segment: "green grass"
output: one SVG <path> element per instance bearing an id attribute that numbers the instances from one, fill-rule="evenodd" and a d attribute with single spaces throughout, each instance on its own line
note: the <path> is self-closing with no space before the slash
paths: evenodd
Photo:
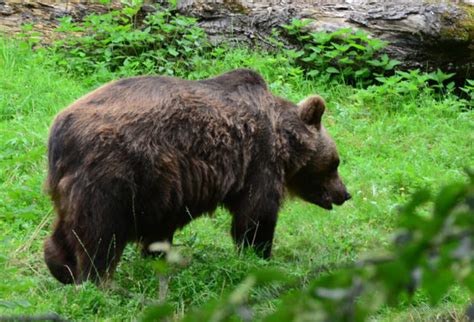
<path id="1" fill-rule="evenodd" d="M 329 109 L 323 121 L 338 144 L 342 160 L 341 173 L 354 199 L 343 206 L 329 212 L 295 199 L 287 201 L 281 211 L 275 239 L 274 258 L 265 262 L 249 252 L 240 254 L 235 251 L 229 235 L 230 216 L 221 209 L 213 216 L 194 221 L 176 236 L 176 244 L 192 259 L 186 266 L 175 270 L 171 275 L 167 300 L 176 307 L 177 316 L 219 296 L 239 283 L 254 268 L 278 268 L 297 278 L 302 287 L 313 277 L 383 249 L 390 243 L 397 214 L 397 207 L 407 201 L 410 193 L 421 187 L 436 188 L 453 180 L 464 179 L 463 166 L 474 166 L 474 112 L 459 112 L 455 97 L 449 95 L 437 100 L 431 94 L 421 93 L 415 97 L 370 97 L 370 90 L 358 89 L 335 83 L 329 84 L 306 80 L 297 69 L 290 71 L 282 58 L 235 49 L 210 65 L 205 60 L 189 73 L 189 78 L 202 78 L 237 67 L 249 66 L 261 72 L 274 92 L 297 102 L 308 94 L 317 93 L 326 98 Z M 147 305 L 158 298 L 158 279 L 151 260 L 142 259 L 133 245 L 128 246 L 114 278 L 115 287 L 100 289 L 89 283 L 77 287 L 60 285 L 49 273 L 42 259 L 42 242 L 49 233 L 53 215 L 49 199 L 42 193 L 42 183 L 45 177 L 47 129 L 58 111 L 112 76 L 107 74 L 78 80 L 42 65 L 29 49 L 20 49 L 15 42 L 0 40 L 0 316 L 54 312 L 70 320 L 133 320 L 140 317 Z M 468 301 L 467 292 L 461 287 L 454 287 L 450 294 L 435 308 L 428 306 L 422 291 L 417 294 L 416 304 L 384 310 L 375 315 L 374 320 L 420 320 L 461 315 Z M 272 310 L 284 289 L 274 286 L 254 289 L 251 299 L 258 317 Z"/>

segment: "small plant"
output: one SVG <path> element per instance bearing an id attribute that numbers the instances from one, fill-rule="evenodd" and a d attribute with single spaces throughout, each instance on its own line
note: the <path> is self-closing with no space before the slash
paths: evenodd
<path id="1" fill-rule="evenodd" d="M 57 31 L 64 34 L 61 40 L 55 42 L 51 49 L 55 63 L 79 75 L 87 75 L 103 70 L 123 75 L 130 75 L 146 73 L 156 73 L 172 75 L 191 68 L 193 63 L 193 56 L 206 52 L 208 45 L 204 31 L 195 25 L 195 19 L 174 14 L 171 10 L 158 7 L 155 13 L 147 15 L 142 21 L 137 18 L 141 5 L 141 1 L 123 2 L 123 8 L 119 10 L 112 10 L 104 14 L 87 16 L 82 23 L 73 21 L 71 17 L 67 17 L 60 19 L 61 24 Z"/>
<path id="2" fill-rule="evenodd" d="M 413 97 L 424 91 L 433 92 L 433 89 L 428 86 L 428 81 L 432 78 L 429 74 L 421 72 L 418 68 L 407 72 L 403 71 L 396 71 L 395 74 L 389 77 L 382 76 L 378 76 L 375 78 L 381 85 L 372 88 L 382 92 L 379 94 L 397 95 L 407 95 Z"/>
<path id="3" fill-rule="evenodd" d="M 472 109 L 474 106 L 474 80 L 467 79 L 465 84 L 464 87 L 460 88 L 466 95 L 466 99 L 463 100 L 466 104 L 467 107 Z"/>
<path id="4" fill-rule="evenodd" d="M 33 48 L 33 47 L 41 42 L 41 38 L 42 34 L 38 31 L 34 31 L 34 27 L 33 24 L 24 24 L 21 26 L 22 32 L 15 34 L 17 38 L 23 41 L 22 44 L 28 48 Z"/>
<path id="5" fill-rule="evenodd" d="M 307 75 L 313 77 L 327 74 L 334 78 L 341 78 L 348 81 L 359 81 L 365 84 L 370 84 L 374 74 L 383 74 L 393 70 L 400 62 L 389 58 L 386 54 L 379 55 L 379 51 L 385 47 L 386 43 L 378 39 L 370 37 L 367 33 L 346 28 L 331 33 L 321 32 L 311 32 L 305 29 L 312 21 L 308 19 L 306 20 L 301 20 L 293 19 L 291 24 L 283 26 L 289 36 L 293 37 L 301 48 L 296 51 L 288 51 L 288 55 L 298 63 L 302 64 L 307 71 Z"/>
<path id="6" fill-rule="evenodd" d="M 383 107 L 385 111 L 393 112 L 408 108 L 419 108 L 424 106 L 421 102 L 420 97 L 429 97 L 438 101 L 452 101 L 452 107 L 456 106 L 455 111 L 468 109 L 472 104 L 472 100 L 464 99 L 460 99 L 456 96 L 461 90 L 469 95 L 469 83 L 463 88 L 456 89 L 454 81 L 448 81 L 455 75 L 446 73 L 439 70 L 429 73 L 423 72 L 419 69 L 415 69 L 408 71 L 395 71 L 394 75 L 388 77 L 380 75 L 375 78 L 378 84 L 370 86 L 359 93 L 358 98 L 362 104 L 366 104 L 370 102 L 376 103 L 372 105 Z M 386 110 L 386 106 L 390 106 L 390 110 Z M 391 101 L 391 105 L 386 103 Z"/>
<path id="7" fill-rule="evenodd" d="M 432 87 L 436 88 L 441 94 L 445 94 L 452 91 L 455 87 L 455 83 L 451 81 L 450 83 L 445 84 L 446 81 L 452 78 L 455 74 L 456 73 L 445 73 L 439 69 L 437 69 L 436 72 L 429 73 L 428 75 L 429 79 L 433 82 Z"/>

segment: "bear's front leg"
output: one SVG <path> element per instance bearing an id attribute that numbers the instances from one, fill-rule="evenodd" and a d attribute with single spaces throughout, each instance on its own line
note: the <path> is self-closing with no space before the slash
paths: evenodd
<path id="1" fill-rule="evenodd" d="M 266 188 L 256 193 L 244 193 L 240 198 L 235 199 L 227 206 L 233 215 L 231 234 L 238 248 L 239 247 L 253 247 L 258 255 L 266 259 L 271 256 L 273 239 L 281 197 L 279 193 L 270 191 Z"/>
<path id="2" fill-rule="evenodd" d="M 266 259 L 271 256 L 272 247 L 274 232 L 277 220 L 277 215 L 276 212 L 271 215 L 266 213 L 264 217 L 254 220 L 245 215 L 235 216 L 232 223 L 231 233 L 235 242 L 238 247 L 253 247 L 258 255 Z"/>

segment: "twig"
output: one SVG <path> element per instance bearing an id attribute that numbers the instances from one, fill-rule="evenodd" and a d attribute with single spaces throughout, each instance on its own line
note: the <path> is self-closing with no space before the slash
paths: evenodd
<path id="1" fill-rule="evenodd" d="M 42 219 L 40 223 L 35 229 L 30 238 L 22 245 L 17 249 L 14 252 L 12 257 L 16 257 L 19 254 L 28 251 L 32 244 L 35 239 L 36 239 L 40 232 L 48 222 L 49 218 L 52 213 L 52 208 Z"/>

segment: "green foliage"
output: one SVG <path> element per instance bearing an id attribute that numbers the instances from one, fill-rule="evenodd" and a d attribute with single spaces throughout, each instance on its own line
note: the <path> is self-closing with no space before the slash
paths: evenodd
<path id="1" fill-rule="evenodd" d="M 319 77 L 322 75 L 328 75 L 332 78 L 336 78 L 351 81 L 358 81 L 365 84 L 371 83 L 372 79 L 375 74 L 382 74 L 394 69 L 400 62 L 390 59 L 386 54 L 380 55 L 377 53 L 387 44 L 376 38 L 371 38 L 367 33 L 360 31 L 354 31 L 349 28 L 341 29 L 331 33 L 321 32 L 311 32 L 304 28 L 313 21 L 309 20 L 301 20 L 293 19 L 290 25 L 283 26 L 288 34 L 295 39 L 301 47 L 298 51 L 288 51 L 289 55 L 308 70 L 307 75 L 311 77 Z"/>
<path id="2" fill-rule="evenodd" d="M 122 10 L 112 10 L 107 13 L 98 15 L 94 14 L 85 17 L 83 22 L 76 22 L 70 17 L 65 17 L 60 19 L 61 24 L 57 31 L 63 34 L 62 39 L 55 42 L 51 49 L 56 64 L 79 75 L 87 75 L 100 72 L 113 72 L 119 75 L 129 75 L 155 73 L 172 75 L 193 67 L 193 57 L 204 54 L 208 49 L 208 45 L 204 31 L 195 26 L 195 19 L 176 14 L 171 10 L 158 7 L 155 13 L 147 15 L 143 20 L 138 20 L 141 1 L 124 2 Z"/>
<path id="3" fill-rule="evenodd" d="M 23 40 L 25 45 L 28 45 L 25 47 L 32 47 L 40 43 L 42 38 L 42 34 L 39 32 L 34 30 L 34 25 L 32 24 L 23 24 L 22 27 L 22 32 L 17 34 L 16 35 L 17 38 Z"/>
<path id="4" fill-rule="evenodd" d="M 464 101 L 468 107 L 473 108 L 474 108 L 474 80 L 469 80 L 469 78 L 466 82 L 465 86 L 461 88 L 461 92 L 462 91 L 466 94 L 467 98 Z"/>
<path id="5" fill-rule="evenodd" d="M 437 71 L 428 74 L 428 79 L 432 80 L 434 84 L 432 84 L 433 87 L 437 89 L 443 94 L 445 94 L 453 90 L 455 85 L 454 82 L 450 82 L 447 84 L 444 82 L 452 78 L 455 74 L 456 73 L 446 73 L 442 72 L 439 68 Z"/>
<path id="6" fill-rule="evenodd" d="M 379 84 L 375 86 L 369 86 L 362 97 L 364 102 L 371 101 L 377 102 L 382 108 L 386 110 L 386 101 L 393 101 L 394 104 L 389 105 L 393 108 L 389 112 L 397 111 L 407 107 L 405 98 L 412 98 L 410 106 L 419 108 L 424 106 L 421 104 L 417 104 L 420 96 L 430 97 L 440 100 L 454 96 L 455 84 L 453 81 L 447 82 L 455 75 L 451 73 L 445 73 L 438 69 L 437 71 L 429 73 L 422 72 L 418 69 L 407 71 L 396 70 L 394 75 L 388 77 L 382 76 L 375 77 Z M 453 105 L 453 111 L 458 111 L 469 107 L 473 103 L 468 100 L 460 100 L 456 99 Z M 473 92 L 467 84 L 466 87 L 460 89 L 468 94 Z"/>

